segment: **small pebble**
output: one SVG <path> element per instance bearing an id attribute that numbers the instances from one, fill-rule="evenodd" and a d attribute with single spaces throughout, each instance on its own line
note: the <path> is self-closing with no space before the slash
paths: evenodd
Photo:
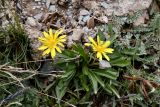
<path id="1" fill-rule="evenodd" d="M 30 25 L 31 26 L 36 26 L 37 24 L 34 18 L 32 17 L 28 17 L 26 23 Z"/>

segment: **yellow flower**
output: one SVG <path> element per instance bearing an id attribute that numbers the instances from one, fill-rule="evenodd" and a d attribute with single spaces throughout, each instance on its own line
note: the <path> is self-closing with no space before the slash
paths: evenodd
<path id="1" fill-rule="evenodd" d="M 85 43 L 85 46 L 90 46 L 94 49 L 92 50 L 97 53 L 96 55 L 98 56 L 96 57 L 100 59 L 98 60 L 102 60 L 102 56 L 105 56 L 103 57 L 109 61 L 110 59 L 107 54 L 108 53 L 113 53 L 114 49 L 110 48 L 107 47 L 109 46 L 111 42 L 109 41 L 105 41 L 105 42 L 100 40 L 99 36 L 97 36 L 97 41 L 96 41 L 91 37 L 88 38 L 91 43 Z"/>
<path id="2" fill-rule="evenodd" d="M 40 37 L 38 38 L 41 43 L 42 41 L 42 46 L 41 46 L 37 49 L 42 50 L 44 50 L 43 55 L 42 53 L 43 56 L 47 54 L 51 53 L 51 57 L 54 58 L 56 55 L 56 51 L 60 53 L 62 52 L 60 47 L 64 47 L 63 43 L 66 41 L 66 35 L 63 35 L 59 36 L 63 31 L 62 29 L 55 31 L 55 33 L 52 32 L 52 29 L 49 29 L 49 33 L 48 33 L 44 31 L 43 33 L 44 37 Z"/>

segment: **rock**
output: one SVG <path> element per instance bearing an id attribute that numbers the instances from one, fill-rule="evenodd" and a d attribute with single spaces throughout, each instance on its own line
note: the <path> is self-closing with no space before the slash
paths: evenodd
<path id="1" fill-rule="evenodd" d="M 101 16 L 100 18 L 99 16 L 99 20 L 103 23 L 108 23 L 108 18 L 105 16 Z"/>
<path id="2" fill-rule="evenodd" d="M 21 3 L 17 3 L 17 8 L 21 10 L 22 10 L 22 6 L 19 4 Z"/>
<path id="3" fill-rule="evenodd" d="M 105 3 L 107 2 L 102 2 L 100 5 L 106 9 L 109 7 L 109 4 Z"/>
<path id="4" fill-rule="evenodd" d="M 90 28 L 94 28 L 95 26 L 95 24 L 94 17 L 91 17 L 87 22 L 87 26 L 90 30 Z"/>
<path id="5" fill-rule="evenodd" d="M 151 6 L 152 0 L 123 0 L 120 2 L 119 2 L 115 0 L 116 1 L 114 1 L 110 3 L 105 2 L 105 1 L 100 3 L 100 7 L 101 5 L 104 9 L 105 7 L 105 11 L 104 11 L 107 16 L 111 16 L 113 13 L 118 16 L 121 16 L 127 14 L 131 11 L 136 12 L 134 11 L 143 10 L 149 8 L 150 4 Z"/>
<path id="6" fill-rule="evenodd" d="M 56 12 L 56 6 L 54 5 L 50 5 L 49 10 L 50 11 L 54 12 L 55 10 Z"/>
<path id="7" fill-rule="evenodd" d="M 32 9 L 34 9 L 32 10 L 39 9 L 42 7 L 37 5 L 35 7 L 34 5 Z"/>
<path id="8" fill-rule="evenodd" d="M 72 38 L 72 36 L 68 36 L 67 47 L 71 47 L 73 43 Z"/>
<path id="9" fill-rule="evenodd" d="M 57 3 L 59 5 L 65 7 L 68 5 L 69 0 L 58 0 Z"/>
<path id="10" fill-rule="evenodd" d="M 71 3 L 74 9 L 75 8 L 79 8 L 80 4 L 80 1 L 78 0 L 72 0 Z"/>
<path id="11" fill-rule="evenodd" d="M 110 64 L 108 61 L 104 60 L 100 60 L 99 63 L 99 68 L 102 69 L 108 68 L 112 66 Z"/>
<path id="12" fill-rule="evenodd" d="M 50 3 L 51 5 L 55 5 L 57 1 L 58 0 L 51 0 Z"/>
<path id="13" fill-rule="evenodd" d="M 75 41 L 80 41 L 82 36 L 84 33 L 85 32 L 81 29 L 73 29 L 72 40 Z"/>
<path id="14" fill-rule="evenodd" d="M 35 2 L 40 2 L 42 0 L 35 0 Z"/>
<path id="15" fill-rule="evenodd" d="M 40 32 L 37 28 L 35 28 L 31 27 L 27 25 L 25 27 L 26 32 L 27 30 L 28 38 L 32 39 L 36 39 L 40 36 L 42 36 L 41 30 Z"/>
<path id="16" fill-rule="evenodd" d="M 79 15 L 82 16 L 86 15 L 90 15 L 89 11 L 88 11 L 84 9 L 81 10 Z"/>
<path id="17" fill-rule="evenodd" d="M 87 15 L 85 17 L 84 15 L 82 21 L 85 22 L 87 22 L 88 19 L 89 21 L 90 17 L 91 16 Z"/>
<path id="18" fill-rule="evenodd" d="M 86 0 L 84 1 L 83 2 L 83 6 L 87 9 L 89 10 L 94 9 L 92 10 L 98 9 L 98 3 L 97 2 L 92 0 L 93 1 Z"/>
<path id="19" fill-rule="evenodd" d="M 9 21 L 7 20 L 2 20 L 2 27 L 4 27 L 9 24 Z"/>
<path id="20" fill-rule="evenodd" d="M 43 13 L 39 13 L 35 15 L 34 18 L 38 21 L 42 19 Z"/>
<path id="21" fill-rule="evenodd" d="M 34 18 L 32 17 L 28 17 L 26 23 L 33 27 L 37 25 L 37 24 Z"/>
<path id="22" fill-rule="evenodd" d="M 47 0 L 46 3 L 47 10 L 49 8 L 51 0 Z"/>
<path id="23" fill-rule="evenodd" d="M 79 22 L 77 22 L 81 25 L 85 25 L 85 24 L 87 21 L 88 19 L 89 21 L 90 15 L 89 11 L 88 11 L 84 9 L 82 9 L 79 14 Z"/>
<path id="24" fill-rule="evenodd" d="M 70 20 L 72 21 L 70 21 L 73 27 L 76 27 L 78 24 L 78 22 L 73 19 Z"/>

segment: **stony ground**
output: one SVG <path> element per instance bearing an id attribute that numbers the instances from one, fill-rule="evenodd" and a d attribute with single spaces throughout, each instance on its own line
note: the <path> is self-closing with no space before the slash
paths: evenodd
<path id="1" fill-rule="evenodd" d="M 87 35 L 95 36 L 96 33 L 99 25 L 104 25 L 108 23 L 108 21 L 113 20 L 110 18 L 114 13 L 114 15 L 119 16 L 125 16 L 129 14 L 135 15 L 133 14 L 138 11 L 143 11 L 143 14 L 134 22 L 134 26 L 136 26 L 141 25 L 145 23 L 145 19 L 149 19 L 148 15 L 147 10 L 150 6 L 152 2 L 152 0 L 15 0 L 7 3 L 9 7 L 5 13 L 0 13 L 1 21 L 1 25 L 3 26 L 9 23 L 8 22 L 3 16 L 8 13 L 10 18 L 11 16 L 11 12 L 10 14 L 9 9 L 11 10 L 15 8 L 17 13 L 19 14 L 23 22 L 25 28 L 29 35 L 30 40 L 32 44 L 31 45 L 34 51 L 38 54 L 37 49 L 38 48 L 40 44 L 37 40 L 38 36 L 42 36 L 42 31 L 47 31 L 48 28 L 59 29 L 59 28 L 63 28 L 68 36 L 68 41 L 67 46 L 69 47 L 73 42 L 74 41 L 82 42 L 83 41 L 87 41 L 86 36 L 87 38 Z M 35 55 L 35 59 L 37 59 L 37 55 Z"/>

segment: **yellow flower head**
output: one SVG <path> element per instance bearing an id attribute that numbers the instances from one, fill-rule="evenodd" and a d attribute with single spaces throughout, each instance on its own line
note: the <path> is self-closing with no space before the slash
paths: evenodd
<path id="1" fill-rule="evenodd" d="M 85 46 L 90 46 L 94 49 L 92 50 L 97 53 L 96 55 L 98 56 L 96 57 L 100 59 L 98 60 L 102 60 L 102 56 L 105 56 L 103 57 L 109 61 L 110 59 L 107 54 L 108 53 L 113 53 L 114 49 L 110 48 L 107 47 L 109 46 L 111 42 L 110 41 L 106 41 L 106 42 L 100 40 L 99 36 L 97 36 L 97 41 L 96 41 L 91 37 L 89 37 L 89 41 L 92 43 L 85 43 Z"/>
<path id="2" fill-rule="evenodd" d="M 40 37 L 38 38 L 41 43 L 42 41 L 42 45 L 37 49 L 42 50 L 44 50 L 43 55 L 42 53 L 43 56 L 47 54 L 51 53 L 51 57 L 54 58 L 56 55 L 56 51 L 60 53 L 62 52 L 60 47 L 64 47 L 63 43 L 66 41 L 66 35 L 63 35 L 59 36 L 63 31 L 62 29 L 55 31 L 55 33 L 52 32 L 52 29 L 49 29 L 49 33 L 48 33 L 44 31 L 43 33 L 44 37 Z"/>

